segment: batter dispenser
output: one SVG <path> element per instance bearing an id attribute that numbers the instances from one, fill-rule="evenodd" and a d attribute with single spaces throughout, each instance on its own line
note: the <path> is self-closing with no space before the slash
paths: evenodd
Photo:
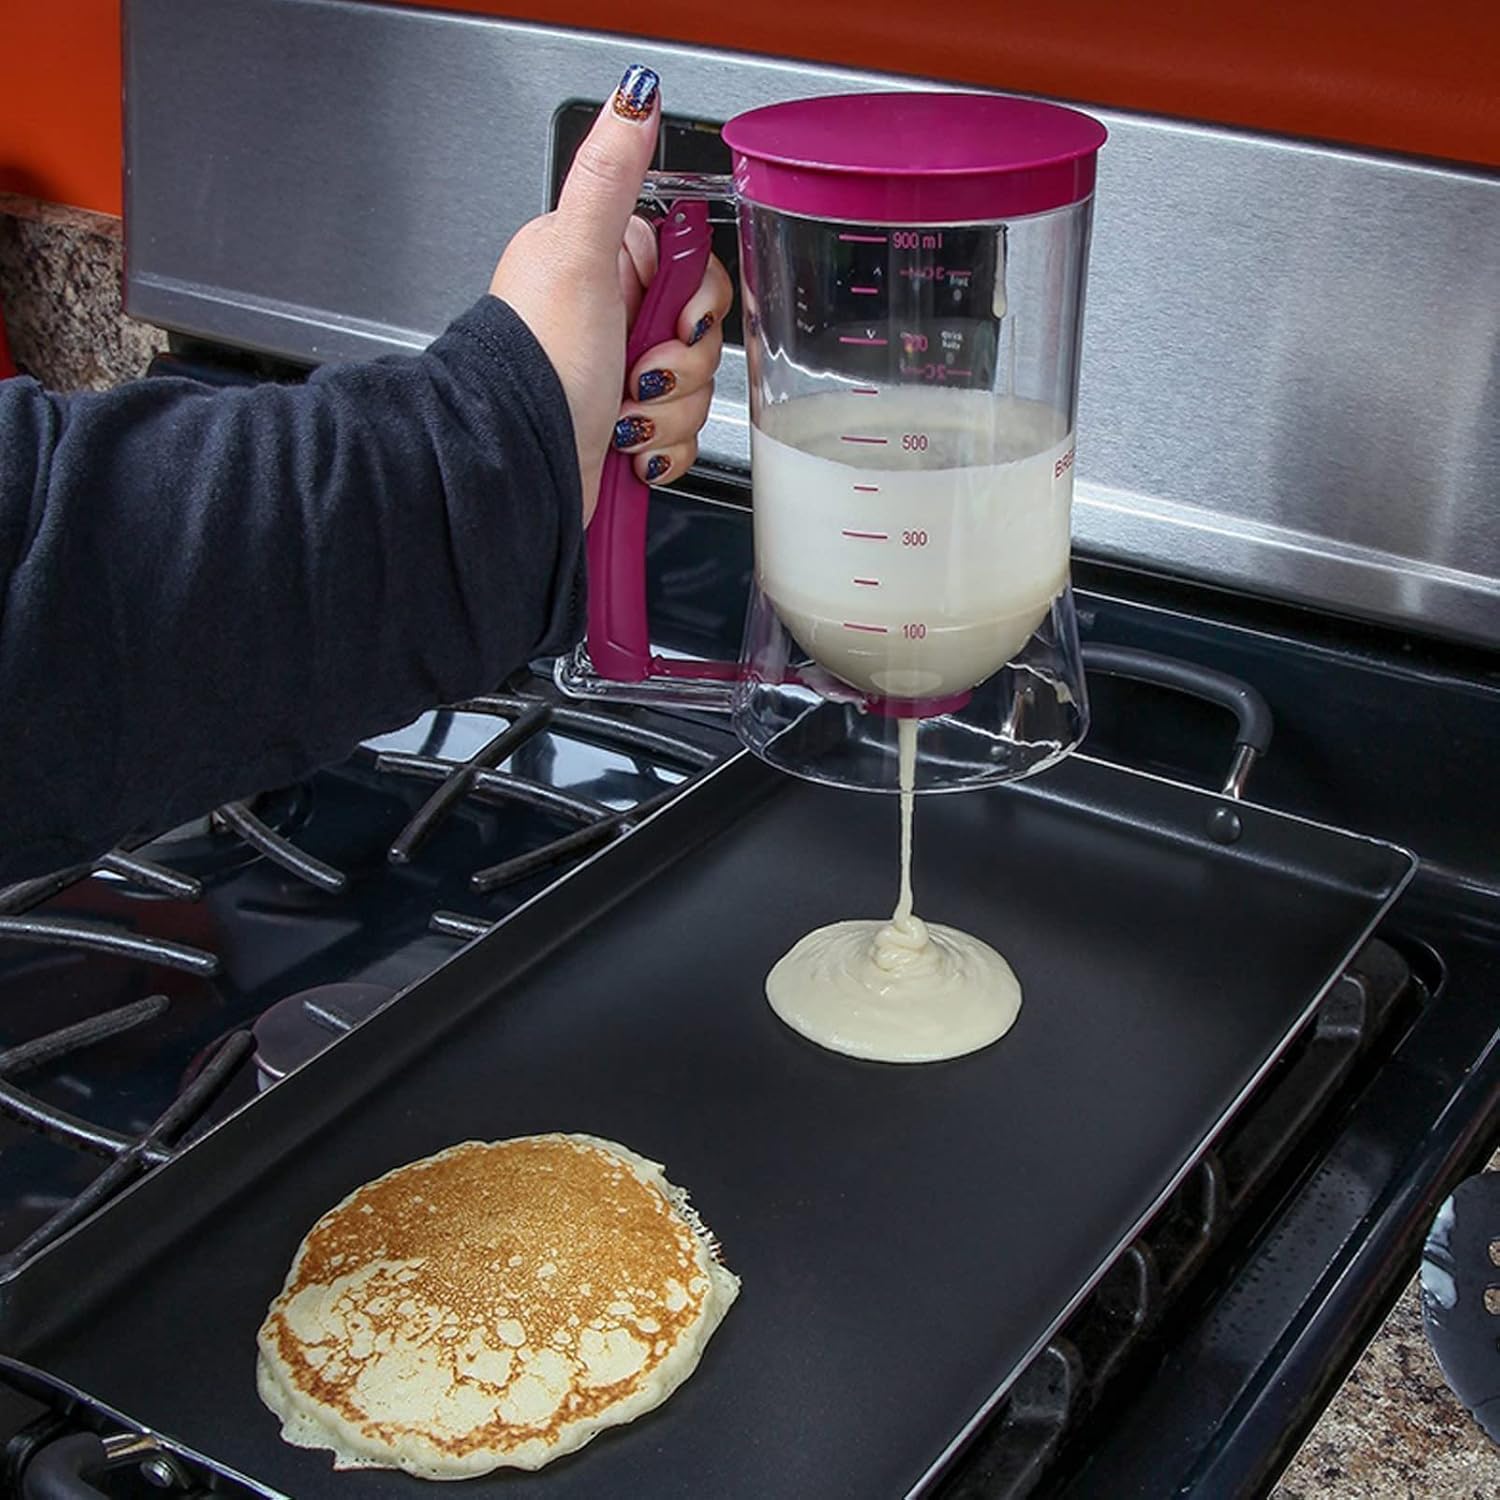
<path id="1" fill-rule="evenodd" d="M 559 665 L 558 682 L 572 693 L 730 707 L 738 735 L 764 760 L 809 779 L 890 791 L 898 788 L 898 724 L 918 720 L 916 788 L 954 790 L 1034 773 L 1077 746 L 1087 727 L 1087 704 L 1068 576 L 1078 366 L 1096 156 L 1106 132 L 1088 115 L 1042 102 L 975 94 L 885 93 L 829 96 L 752 110 L 723 128 L 734 162 L 733 179 L 654 175 L 647 192 L 661 205 L 661 268 L 633 329 L 629 360 L 670 333 L 708 255 L 708 202 L 729 196 L 738 209 L 750 414 L 756 568 L 739 662 L 691 663 L 652 655 L 644 603 L 645 493 L 626 460 L 610 459 L 589 541 L 591 604 L 587 645 Z"/>

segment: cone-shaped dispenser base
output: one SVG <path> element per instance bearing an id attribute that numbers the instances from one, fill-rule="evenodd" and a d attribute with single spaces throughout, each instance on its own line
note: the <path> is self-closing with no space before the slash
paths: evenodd
<path id="1" fill-rule="evenodd" d="M 1035 774 L 1076 749 L 1088 725 L 1087 695 L 1070 588 L 1064 586 L 1025 645 L 1000 670 L 965 693 L 949 693 L 944 700 L 890 700 L 849 685 L 812 659 L 782 622 L 765 593 L 752 587 L 740 676 L 734 694 L 733 725 L 744 743 L 770 765 L 808 780 L 860 789 L 898 792 L 898 726 L 903 718 L 919 717 L 916 791 L 963 791 Z"/>

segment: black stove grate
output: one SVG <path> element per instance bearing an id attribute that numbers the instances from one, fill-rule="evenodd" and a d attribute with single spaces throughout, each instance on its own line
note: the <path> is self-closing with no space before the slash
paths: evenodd
<path id="1" fill-rule="evenodd" d="M 218 972 L 218 957 L 199 948 L 147 936 L 110 925 L 78 919 L 30 913 L 31 909 L 73 883 L 101 873 L 121 878 L 157 895 L 194 902 L 202 897 L 202 882 L 132 853 L 116 849 L 91 865 L 77 866 L 0 889 L 0 939 L 17 940 L 40 946 L 63 947 L 133 958 L 209 977 Z"/>
<path id="2" fill-rule="evenodd" d="M 257 817 L 247 802 L 235 802 L 218 809 L 214 816 L 217 823 L 235 833 L 251 848 L 291 874 L 320 890 L 333 894 L 342 893 L 348 886 L 347 875 L 300 849 L 289 839 L 278 833 Z"/>
<path id="3" fill-rule="evenodd" d="M 691 741 L 605 714 L 518 694 L 492 694 L 455 704 L 454 712 L 494 715 L 508 720 L 508 726 L 459 765 L 422 753 L 385 752 L 377 759 L 378 770 L 439 781 L 438 787 L 391 844 L 390 859 L 404 864 L 445 815 L 467 796 L 523 803 L 574 821 L 580 826 L 550 842 L 470 874 L 469 884 L 476 893 L 490 892 L 600 849 L 683 792 L 694 778 L 719 762 L 721 755 Z M 555 728 L 615 748 L 643 754 L 686 773 L 685 779 L 627 809 L 618 809 L 497 767 L 538 735 Z M 432 931 L 468 939 L 489 930 L 487 923 L 442 910 L 432 916 Z"/>
<path id="4" fill-rule="evenodd" d="M 255 1048 L 249 1031 L 232 1032 L 176 1099 L 139 1138 L 134 1139 L 80 1119 L 13 1086 L 13 1078 L 43 1064 L 155 1019 L 167 1008 L 167 998 L 158 994 L 0 1052 L 0 1106 L 8 1116 L 67 1144 L 112 1158 L 110 1164 L 88 1186 L 0 1259 L 0 1278 L 11 1272 L 100 1207 L 142 1173 L 171 1159 L 185 1134 L 201 1118 Z"/>
<path id="5" fill-rule="evenodd" d="M 550 840 L 469 876 L 470 889 L 483 894 L 575 860 L 624 834 L 721 760 L 724 751 L 632 721 L 561 703 L 524 688 L 470 699 L 439 712 L 421 752 L 377 754 L 376 773 L 439 783 L 388 848 L 391 865 L 409 865 L 440 822 L 470 796 L 496 806 L 523 804 L 574 825 Z M 92 1122 L 16 1084 L 25 1074 L 158 1020 L 172 1005 L 166 994 L 154 993 L 0 1051 L 0 1115 L 52 1141 L 108 1161 L 103 1170 L 0 1258 L 0 1279 L 94 1212 L 137 1176 L 169 1160 L 256 1050 L 251 1030 L 233 1029 L 196 1060 L 176 1099 L 138 1136 Z M 204 897 L 205 881 L 123 848 L 97 860 L 0 889 L 0 940 L 133 960 L 210 980 L 221 972 L 221 957 L 203 948 L 132 930 L 121 924 L 34 910 L 70 886 L 97 876 L 117 880 L 158 898 L 196 903 Z M 644 760 L 681 776 L 630 808 L 617 808 L 499 766 L 540 735 L 553 730 Z M 379 880 L 379 869 L 355 876 L 310 853 L 244 801 L 224 805 L 210 816 L 209 827 L 330 899 L 345 896 L 361 879 Z M 436 756 L 453 714 L 493 715 L 504 727 L 461 763 Z M 498 922 L 439 908 L 430 916 L 429 932 L 465 942 L 484 935 Z"/>
<path id="6" fill-rule="evenodd" d="M 1071 1437 L 1118 1386 L 1123 1369 L 1143 1367 L 1173 1314 L 1190 1301 L 1189 1290 L 1213 1279 L 1209 1263 L 1234 1226 L 1253 1214 L 1254 1203 L 1291 1165 L 1297 1152 L 1319 1136 L 1315 1126 L 1334 1106 L 1360 1065 L 1412 1010 L 1427 998 L 1426 988 L 1397 951 L 1377 938 L 1366 945 L 1323 1001 L 1301 1040 L 1287 1052 L 1255 1096 L 1021 1376 L 938 1491 L 939 1500 L 1026 1500 L 1043 1481 L 1056 1481 Z"/>

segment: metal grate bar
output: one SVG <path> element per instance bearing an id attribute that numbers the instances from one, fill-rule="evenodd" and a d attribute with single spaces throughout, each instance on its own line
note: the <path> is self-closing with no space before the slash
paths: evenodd
<path id="1" fill-rule="evenodd" d="M 132 933 L 87 920 L 45 916 L 0 916 L 0 938 L 9 938 L 48 946 L 71 947 L 124 957 L 130 957 L 204 976 L 217 975 L 220 966 L 218 958 L 211 953 L 185 945 Z"/>
<path id="2" fill-rule="evenodd" d="M 147 1169 L 171 1158 L 179 1137 L 206 1111 L 241 1065 L 253 1054 L 255 1042 L 250 1031 L 233 1032 L 210 1061 L 138 1142 L 127 1141 L 119 1156 L 75 1198 L 0 1260 L 0 1277 L 14 1269 L 81 1222 Z"/>
<path id="3" fill-rule="evenodd" d="M 592 799 L 566 793 L 508 772 L 491 769 L 475 769 L 472 774 L 471 794 L 485 794 L 504 801 L 518 801 L 545 811 L 559 813 L 581 822 L 590 822 L 614 815 L 616 810 Z M 389 752 L 380 757 L 380 768 L 389 772 L 438 781 L 445 780 L 453 768 L 454 762 L 405 752 Z"/>
<path id="4" fill-rule="evenodd" d="M 318 888 L 335 894 L 343 892 L 348 884 L 347 877 L 340 871 L 300 849 L 270 828 L 241 801 L 224 805 L 215 814 L 253 848 L 284 869 Z"/>
<path id="5" fill-rule="evenodd" d="M 203 1113 L 242 1062 L 253 1054 L 255 1047 L 254 1035 L 248 1029 L 230 1033 L 211 1059 L 172 1102 L 142 1139 L 142 1147 L 175 1147 L 179 1138 Z"/>
<path id="6" fill-rule="evenodd" d="M 0 913 L 15 913 L 23 911 L 49 898 L 67 886 L 90 875 L 92 867 L 88 865 L 76 865 L 42 876 L 21 881 L 0 889 Z"/>
<path id="7" fill-rule="evenodd" d="M 706 767 L 719 759 L 716 753 L 692 743 L 631 722 L 579 707 L 556 705 L 551 708 L 554 727 L 575 732 L 607 747 L 637 750 L 654 755 L 670 764 L 690 769 Z M 481 712 L 507 716 L 521 711 L 533 700 L 514 694 L 491 694 L 476 697 L 454 706 L 459 711 Z"/>
<path id="8" fill-rule="evenodd" d="M 0 1052 L 0 1111 L 51 1138 L 108 1156 L 118 1156 L 135 1148 L 133 1138 L 84 1120 L 63 1109 L 45 1103 L 3 1081 L 55 1059 L 146 1022 L 160 1015 L 169 1006 L 165 995 L 153 995 Z"/>
<path id="9" fill-rule="evenodd" d="M 121 850 L 115 850 L 101 858 L 95 869 L 114 874 L 139 886 L 172 898 L 195 902 L 202 897 L 202 885 L 199 880 L 179 873 L 157 863 Z"/>
<path id="10" fill-rule="evenodd" d="M 117 1157 L 131 1150 L 136 1144 L 131 1137 L 81 1118 L 67 1111 L 43 1102 L 0 1080 L 0 1113 L 30 1127 L 43 1136 L 108 1157 Z"/>
<path id="11" fill-rule="evenodd" d="M 116 849 L 104 855 L 96 863 L 74 865 L 42 876 L 15 883 L 0 890 L 0 913 L 19 913 L 48 899 L 70 885 L 101 871 L 107 871 L 140 886 L 175 898 L 195 901 L 201 898 L 201 882 L 121 849 Z"/>
<path id="12" fill-rule="evenodd" d="M 429 930 L 439 935 L 469 940 L 487 935 L 494 924 L 449 911 L 438 911 L 433 914 L 429 924 Z"/>
<path id="13" fill-rule="evenodd" d="M 405 858 L 438 817 L 466 794 L 493 801 L 518 803 L 577 821 L 584 826 L 541 847 L 476 872 L 469 880 L 475 892 L 488 892 L 604 846 L 686 788 L 693 776 L 718 762 L 717 753 L 686 740 L 584 708 L 554 703 L 525 693 L 504 692 L 476 696 L 453 705 L 450 712 L 488 714 L 509 719 L 509 728 L 460 765 L 428 753 L 435 745 L 431 735 L 421 753 L 385 752 L 376 759 L 379 770 L 439 781 L 441 786 L 392 847 L 392 859 Z M 689 773 L 687 778 L 633 808 L 620 809 L 496 767 L 521 744 L 546 727 L 572 733 L 604 747 L 644 755 Z M 454 913 L 438 912 L 430 921 L 430 931 L 466 939 L 484 934 L 490 926 Z"/>
<path id="14" fill-rule="evenodd" d="M 600 820 L 543 846 L 513 858 L 479 870 L 470 876 L 470 887 L 477 892 L 487 892 L 521 879 L 569 858 L 587 853 L 608 843 L 626 831 L 627 824 L 623 814 L 617 814 L 612 817 Z"/>
<path id="15" fill-rule="evenodd" d="M 685 791 L 697 780 L 695 775 L 628 809 L 611 811 L 588 826 L 542 847 L 474 873 L 470 878 L 470 887 L 479 892 L 489 891 L 526 877 L 565 859 L 587 853 L 617 838 Z"/>
<path id="16" fill-rule="evenodd" d="M 417 812 L 389 848 L 389 858 L 395 863 L 405 863 L 445 814 L 472 791 L 478 771 L 495 767 L 536 734 L 546 728 L 552 716 L 550 705 L 537 703 L 517 714 L 507 728 L 495 736 L 463 763 L 453 766 L 438 788 Z M 377 769 L 390 769 L 387 755 L 377 756 Z"/>
<path id="17" fill-rule="evenodd" d="M 166 995 L 156 994 L 83 1020 L 36 1039 L 14 1045 L 0 1052 L 0 1079 L 9 1078 L 25 1073 L 47 1062 L 154 1019 L 169 1007 Z"/>
<path id="18" fill-rule="evenodd" d="M 585 822 L 611 817 L 617 810 L 595 799 L 565 792 L 506 771 L 488 770 L 476 773 L 475 792 L 491 795 L 507 801 L 517 801 L 544 811 L 553 812 Z"/>

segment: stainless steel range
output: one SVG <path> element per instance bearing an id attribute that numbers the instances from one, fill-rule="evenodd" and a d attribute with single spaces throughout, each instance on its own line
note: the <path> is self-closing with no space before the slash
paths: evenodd
<path id="1" fill-rule="evenodd" d="M 1284 1462 L 1408 1275 L 1436 1203 L 1490 1146 L 1499 1091 L 1500 845 L 1490 766 L 1500 703 L 1496 383 L 1500 183 L 1480 175 L 1114 115 L 1102 175 L 1085 365 L 1075 579 L 1095 712 L 1082 780 L 994 794 L 1001 809 L 1082 804 L 1117 764 L 1166 801 L 1124 814 L 1168 829 L 1201 807 L 1210 844 L 1307 819 L 1415 851 L 1417 876 L 1326 994 L 1264 996 L 1303 1018 L 1291 1042 L 1164 1183 L 1152 1212 L 1041 1318 L 1038 1347 L 981 1391 L 933 1375 L 933 1424 L 908 1430 L 879 1410 L 880 1362 L 826 1391 L 818 1423 L 740 1388 L 744 1433 L 694 1431 L 691 1414 L 663 1413 L 662 1469 L 640 1468 L 634 1428 L 534 1481 L 564 1494 L 661 1493 L 668 1472 L 681 1493 L 916 1493 L 971 1497 L 1254 1494 Z M 407 1478 L 336 1475 L 307 1454 L 292 1464 L 253 1393 L 253 1288 L 282 1274 L 257 1237 L 307 1227 L 267 1223 L 276 1183 L 331 1203 L 359 1148 L 397 1110 L 414 1145 L 441 1140 L 452 1104 L 402 1081 L 438 1077 L 458 1038 L 492 1037 L 480 1070 L 607 1069 L 631 1044 L 527 1031 L 528 997 L 550 983 L 557 1005 L 589 1003 L 591 952 L 620 955 L 644 897 L 765 909 L 764 881 L 712 887 L 715 853 L 787 803 L 713 719 L 565 703 L 543 663 L 482 699 L 441 710 L 315 776 L 76 870 L 0 892 L 0 1367 L 14 1407 L 3 1463 L 8 1491 L 28 1495 L 397 1494 Z M 186 0 L 127 4 L 128 304 L 175 334 L 165 367 L 210 379 L 287 378 L 320 361 L 418 347 L 482 286 L 500 239 L 547 203 L 583 123 L 626 62 L 648 53 L 665 77 L 664 167 L 721 169 L 716 123 L 753 102 L 904 80 L 337 0 L 220 0 L 209 20 Z M 733 656 L 751 561 L 741 359 L 731 348 L 700 471 L 653 502 L 648 562 L 654 635 L 665 653 Z M 687 1025 L 673 1075 L 731 1079 L 680 1146 L 732 1208 L 736 1074 L 714 1074 L 715 1033 Z M 801 1209 L 808 1256 L 826 1219 L 853 1224 L 880 1202 L 879 1174 L 854 1169 Z M 1040 1259 L 1062 1257 L 1074 1224 L 1026 1222 Z M 948 798 L 953 850 L 994 813 Z M 742 1084 L 798 1106 L 792 1069 Z M 1025 1257 L 996 1245 L 992 1278 L 1002 1288 Z M 1292 913 L 1263 924 L 1266 949 L 1291 943 Z M 747 1274 L 746 1318 L 779 1288 Z M 734 1212 L 711 1213 L 733 1253 Z M 1194 1067 L 1190 1048 L 1147 1067 Z"/>

